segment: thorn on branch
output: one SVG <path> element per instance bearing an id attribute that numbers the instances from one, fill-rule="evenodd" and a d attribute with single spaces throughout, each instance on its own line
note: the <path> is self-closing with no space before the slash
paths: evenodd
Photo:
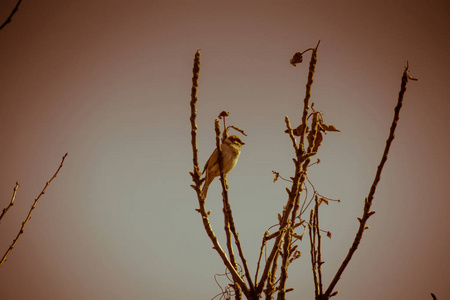
<path id="1" fill-rule="evenodd" d="M 336 292 L 331 293 L 330 298 L 335 296 L 338 295 L 339 291 L 334 291 Z"/>
<path id="2" fill-rule="evenodd" d="M 291 191 L 287 188 L 286 187 L 286 192 L 287 192 L 289 197 L 291 197 Z"/>

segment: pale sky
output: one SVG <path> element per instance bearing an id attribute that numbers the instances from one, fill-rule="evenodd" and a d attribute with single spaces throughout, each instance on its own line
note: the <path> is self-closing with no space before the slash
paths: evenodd
<path id="1" fill-rule="evenodd" d="M 228 175 L 230 201 L 250 270 L 254 275 L 263 233 L 274 224 L 286 201 L 285 182 L 273 182 L 272 169 L 287 178 L 293 175 L 293 150 L 285 129 L 284 116 L 288 114 L 293 124 L 299 124 L 310 55 L 305 56 L 304 63 L 293 67 L 288 62 L 294 53 L 314 46 L 321 40 L 311 99 L 329 124 L 335 125 L 342 132 L 327 134 L 318 153 L 321 163 L 310 168 L 308 175 L 319 193 L 342 201 L 321 208 L 321 227 L 332 232 L 332 238 L 323 240 L 323 282 L 327 286 L 350 247 L 358 227 L 358 221 L 385 144 L 398 95 L 403 70 L 409 60 L 410 73 L 420 81 L 409 82 L 397 132 L 374 202 L 375 215 L 371 218 L 361 244 L 337 286 L 340 293 L 334 299 L 431 299 L 430 291 L 442 299 L 450 299 L 450 261 L 448 257 L 450 220 L 447 185 L 450 179 L 449 99 L 450 6 L 447 1 L 205 1 L 87 1 L 23 1 L 10 23 L 0 31 L 0 120 L 1 210 L 8 205 L 16 180 L 21 182 L 14 205 L 0 223 L 0 254 L 8 249 L 36 196 L 56 170 L 65 152 L 69 153 L 62 170 L 37 205 L 21 239 L 0 269 L 0 299 L 159 299 L 211 299 L 220 292 L 213 275 L 225 269 L 203 228 L 189 172 L 192 168 L 189 113 L 193 58 L 197 49 L 201 49 L 202 60 L 198 98 L 199 158 L 202 166 L 215 147 L 213 120 L 224 109 L 231 113 L 227 121 L 248 133 L 237 167 Z M 314 299 L 314 292 L 308 242 L 299 245 L 303 257 L 291 264 L 287 287 L 296 288 L 287 299 Z M 207 204 L 213 227 L 224 246 L 220 185 L 216 179 L 209 188 Z M 4 21 L 17 3 L 13 0 L 0 0 L 0 22 Z"/>

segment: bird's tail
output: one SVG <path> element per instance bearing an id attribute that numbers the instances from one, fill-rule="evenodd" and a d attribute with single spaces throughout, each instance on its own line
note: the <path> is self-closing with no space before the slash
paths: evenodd
<path id="1" fill-rule="evenodd" d="M 211 178 L 208 176 L 207 175 L 202 189 L 202 194 L 205 199 L 207 195 L 207 193 L 209 186 L 213 180 L 215 178 L 213 177 Z"/>

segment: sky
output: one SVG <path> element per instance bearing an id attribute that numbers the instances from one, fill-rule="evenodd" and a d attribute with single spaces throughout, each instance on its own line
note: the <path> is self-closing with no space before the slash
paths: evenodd
<path id="1" fill-rule="evenodd" d="M 450 260 L 448 256 L 450 219 L 448 195 L 450 141 L 448 132 L 449 100 L 450 4 L 446 1 L 297 1 L 136 1 L 62 1 L 22 1 L 11 22 L 0 31 L 0 196 L 0 208 L 7 207 L 16 181 L 20 182 L 15 203 L 0 223 L 0 253 L 7 251 L 36 197 L 58 167 L 65 152 L 69 153 L 61 170 L 39 202 L 18 243 L 0 269 L 0 299 L 211 299 L 220 292 L 213 275 L 224 273 L 225 268 L 203 228 L 189 172 L 192 168 L 189 114 L 193 59 L 197 49 L 202 49 L 198 97 L 198 142 L 200 166 L 205 163 L 215 146 L 214 120 L 222 110 L 231 112 L 227 122 L 245 130 L 244 146 L 236 168 L 228 175 L 230 203 L 250 270 L 254 275 L 263 233 L 274 224 L 286 201 L 285 181 L 273 182 L 273 169 L 286 178 L 293 176 L 293 148 L 285 130 L 284 116 L 289 115 L 292 124 L 299 125 L 310 57 L 307 53 L 303 63 L 294 67 L 288 63 L 294 53 L 320 44 L 311 100 L 323 114 L 326 123 L 336 126 L 341 133 L 327 133 L 317 156 L 322 162 L 309 168 L 308 176 L 318 193 L 341 201 L 320 208 L 320 227 L 332 233 L 332 238 L 323 240 L 323 284 L 328 285 L 352 244 L 363 209 L 363 201 L 369 192 L 389 131 L 405 65 L 409 62 L 410 74 L 420 80 L 409 82 L 395 138 L 374 199 L 375 215 L 370 218 L 362 242 L 335 289 L 340 290 L 335 299 L 431 299 L 430 291 L 440 299 L 450 299 Z M 291 265 L 287 286 L 295 288 L 287 299 L 314 299 L 314 288 L 307 242 L 298 245 L 303 255 Z M 212 211 L 211 224 L 224 246 L 220 183 L 215 179 L 208 192 L 207 209 Z M 0 22 L 6 20 L 17 1 L 0 0 Z M 227 280 L 220 276 L 219 283 L 227 285 Z"/>

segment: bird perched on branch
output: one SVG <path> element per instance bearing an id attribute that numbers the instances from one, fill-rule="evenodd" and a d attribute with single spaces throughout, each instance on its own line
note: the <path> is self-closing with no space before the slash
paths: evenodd
<path id="1" fill-rule="evenodd" d="M 221 147 L 222 153 L 222 159 L 223 173 L 224 175 L 230 172 L 235 166 L 237 162 L 240 155 L 242 145 L 246 144 L 236 135 L 231 135 L 224 140 Z M 215 149 L 206 163 L 202 174 L 206 172 L 205 178 L 205 182 L 202 189 L 202 193 L 204 197 L 206 197 L 209 186 L 215 177 L 220 176 L 220 170 L 218 158 L 218 153 L 217 149 Z"/>

